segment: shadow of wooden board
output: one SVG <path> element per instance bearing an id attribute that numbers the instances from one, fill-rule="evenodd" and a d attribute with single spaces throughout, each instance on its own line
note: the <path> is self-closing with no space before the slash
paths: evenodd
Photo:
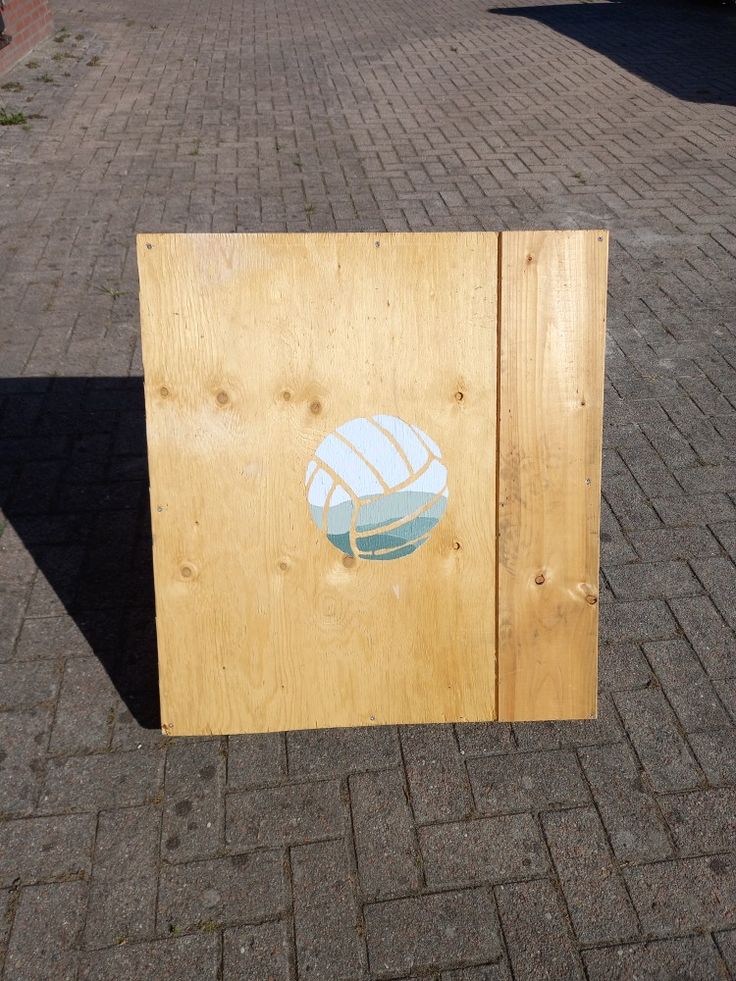
<path id="1" fill-rule="evenodd" d="M 566 232 L 150 234 L 137 237 L 163 730 L 172 735 L 256 732 L 359 725 L 595 717 L 596 707 L 598 557 L 607 235 L 599 230 Z"/>

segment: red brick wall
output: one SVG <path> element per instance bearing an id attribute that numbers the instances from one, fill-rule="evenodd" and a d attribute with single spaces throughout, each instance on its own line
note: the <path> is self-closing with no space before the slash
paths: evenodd
<path id="1" fill-rule="evenodd" d="M 12 36 L 12 43 L 0 51 L 0 76 L 7 71 L 22 58 L 37 44 L 53 32 L 53 21 L 49 0 L 7 0 L 2 14 L 5 24 L 5 32 Z"/>

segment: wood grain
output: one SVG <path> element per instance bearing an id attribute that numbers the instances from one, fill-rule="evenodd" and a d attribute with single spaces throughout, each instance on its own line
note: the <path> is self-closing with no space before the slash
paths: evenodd
<path id="1" fill-rule="evenodd" d="M 141 235 L 138 245 L 163 730 L 175 735 L 267 731 L 316 727 L 493 719 L 495 715 L 495 576 L 497 235 L 490 233 L 347 234 Z M 304 484 L 306 466 L 322 438 L 348 419 L 378 413 L 393 414 L 421 428 L 439 443 L 448 472 L 448 509 L 428 542 L 410 556 L 390 561 L 351 559 L 330 544 L 309 515 Z"/>
<path id="2" fill-rule="evenodd" d="M 596 710 L 600 488 L 606 295 L 607 233 L 600 231 L 516 232 L 502 234 L 500 265 L 498 512 L 498 718 L 505 721 L 592 718 Z"/>

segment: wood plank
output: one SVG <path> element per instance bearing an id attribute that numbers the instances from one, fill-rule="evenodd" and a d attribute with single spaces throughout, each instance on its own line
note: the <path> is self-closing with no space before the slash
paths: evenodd
<path id="1" fill-rule="evenodd" d="M 495 519 L 497 236 L 491 233 L 143 235 L 138 243 L 163 729 L 173 735 L 267 731 L 315 727 L 493 719 L 495 712 Z M 380 561 L 343 554 L 318 527 L 307 504 L 306 472 L 323 440 L 348 420 L 390 415 L 420 428 L 440 446 L 449 492 L 446 511 L 424 545 L 404 557 Z M 318 463 L 337 486 L 348 450 Z M 370 535 L 351 519 L 346 547 L 367 549 Z M 383 531 L 396 534 L 396 520 Z"/>
<path id="2" fill-rule="evenodd" d="M 499 413 L 498 488 L 498 718 L 504 721 L 592 718 L 596 713 L 600 495 L 607 258 L 607 233 L 603 231 L 536 232 L 503 232 L 500 249 Z"/>

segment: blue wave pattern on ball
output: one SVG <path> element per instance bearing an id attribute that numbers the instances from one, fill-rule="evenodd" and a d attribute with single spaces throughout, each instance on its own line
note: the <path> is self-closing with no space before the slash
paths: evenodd
<path id="1" fill-rule="evenodd" d="M 392 415 L 376 415 L 370 418 L 355 418 L 343 424 L 321 442 L 307 468 L 306 480 L 308 504 L 314 521 L 332 543 L 345 554 L 371 560 L 389 560 L 409 555 L 424 544 L 445 512 L 448 498 L 446 466 L 441 462 L 441 451 L 434 441 L 420 429 Z"/>

